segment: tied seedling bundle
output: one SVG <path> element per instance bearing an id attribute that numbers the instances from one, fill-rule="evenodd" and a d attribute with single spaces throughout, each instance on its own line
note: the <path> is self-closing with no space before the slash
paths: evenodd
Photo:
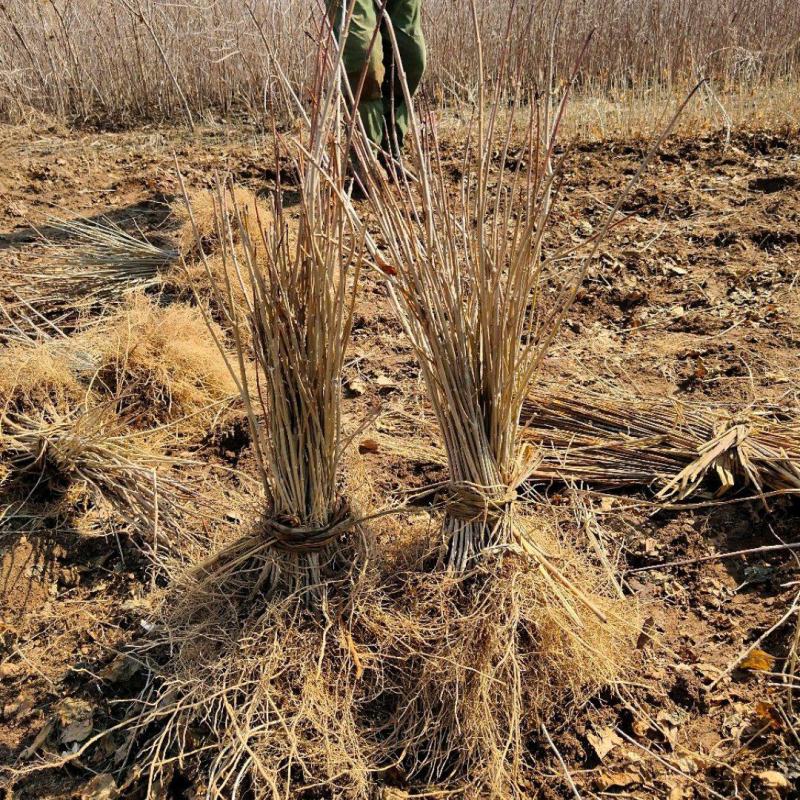
<path id="1" fill-rule="evenodd" d="M 333 164 L 337 154 L 321 150 L 307 156 L 298 228 L 290 228 L 277 192 L 271 218 L 262 220 L 258 242 L 246 230 L 248 214 L 258 213 L 256 206 L 227 206 L 233 197 L 221 184 L 217 190 L 226 293 L 224 298 L 234 340 L 236 360 L 227 360 L 248 416 L 258 471 L 263 483 L 266 511 L 253 534 L 232 544 L 197 569 L 252 596 L 278 589 L 284 593 L 317 591 L 323 584 L 323 573 L 337 559 L 340 540 L 358 529 L 347 499 L 339 494 L 338 469 L 342 447 L 340 411 L 341 375 L 351 326 L 361 244 L 337 196 L 335 179 L 317 167 L 315 161 L 327 161 L 335 171 L 343 172 L 343 164 Z M 248 342 L 252 343 L 255 359 L 255 376 L 247 366 Z M 236 225 L 243 248 L 233 247 L 232 226 Z M 234 280 L 248 288 L 237 293 Z"/>
<path id="2" fill-rule="evenodd" d="M 369 240 L 374 263 L 380 269 L 417 357 L 447 457 L 450 477 L 443 499 L 443 548 L 438 568 L 427 575 L 411 575 L 391 610 L 384 650 L 404 664 L 406 687 L 394 737 L 410 771 L 483 796 L 505 796 L 519 789 L 529 757 L 528 741 L 555 718 L 563 720 L 592 692 L 617 680 L 631 660 L 637 614 L 612 589 L 613 580 L 576 547 L 559 540 L 542 514 L 521 498 L 519 489 L 537 467 L 538 453 L 523 444 L 519 431 L 520 414 L 545 357 L 604 235 L 616 221 L 624 192 L 583 255 L 548 248 L 548 234 L 563 176 L 563 160 L 556 157 L 555 142 L 569 86 L 556 104 L 545 98 L 525 97 L 526 119 L 505 110 L 500 80 L 488 102 L 483 84 L 455 190 L 430 117 L 423 128 L 412 114 L 410 165 L 389 166 L 388 182 L 371 147 L 360 136 L 356 143 L 363 179 L 380 236 Z M 394 59 L 407 106 L 411 106 L 398 58 Z"/>
<path id="3" fill-rule="evenodd" d="M 538 446 L 541 458 L 531 476 L 534 481 L 568 481 L 609 489 L 637 486 L 654 487 L 658 501 L 677 502 L 702 494 L 712 475 L 718 485 L 714 497 L 720 497 L 736 489 L 747 489 L 761 496 L 800 492 L 800 425 L 795 414 L 764 404 L 733 410 L 676 399 L 640 396 L 630 393 L 576 389 L 568 392 L 553 387 L 537 389 L 523 406 L 524 437 Z"/>
<path id="4" fill-rule="evenodd" d="M 209 798 L 298 796 L 310 791 L 366 798 L 376 757 L 371 727 L 362 725 L 361 711 L 377 695 L 379 664 L 363 666 L 368 657 L 353 643 L 354 628 L 371 592 L 362 522 L 342 492 L 340 464 L 343 446 L 340 412 L 341 375 L 351 329 L 356 286 L 362 261 L 363 239 L 351 215 L 343 188 L 348 161 L 339 80 L 336 70 L 326 69 L 316 84 L 308 140 L 295 143 L 299 205 L 287 214 L 278 185 L 267 215 L 252 201 L 242 203 L 229 182 L 219 181 L 214 195 L 217 249 L 224 266 L 219 272 L 206 262 L 209 283 L 224 278 L 215 306 L 223 310 L 234 356 L 225 355 L 250 423 L 252 464 L 262 489 L 244 529 L 201 562 L 175 575 L 148 638 L 136 645 L 137 656 L 153 670 L 152 690 L 143 696 L 139 716 L 128 721 L 131 759 L 147 778 L 147 792 L 153 796 L 168 780 L 175 763 L 199 769 Z M 223 353 L 228 348 L 217 328 L 211 326 Z"/>
<path id="5" fill-rule="evenodd" d="M 60 410 L 51 405 L 31 412 L 5 410 L 0 416 L 0 460 L 4 481 L 16 497 L 0 511 L 0 522 L 8 523 L 26 516 L 27 503 L 33 500 L 49 505 L 54 517 L 71 516 L 78 506 L 95 506 L 101 502 L 110 507 L 135 536 L 137 544 L 157 557 L 170 552 L 183 531 L 186 517 L 197 513 L 197 498 L 193 492 L 169 474 L 169 470 L 182 462 L 160 452 L 156 440 L 127 432 L 125 423 L 107 406 L 81 406 L 68 410 Z"/>
<path id="6" fill-rule="evenodd" d="M 3 274 L 5 301 L 0 326 L 0 335 L 10 340 L 32 335 L 41 328 L 53 334 L 58 329 L 70 329 L 79 322 L 81 314 L 95 308 L 117 304 L 132 291 L 155 289 L 161 285 L 165 274 L 172 269 L 181 254 L 167 237 L 145 234 L 136 227 L 128 229 L 108 218 L 95 219 L 51 220 L 40 232 L 40 245 L 32 256 L 23 258 L 15 272 Z"/>

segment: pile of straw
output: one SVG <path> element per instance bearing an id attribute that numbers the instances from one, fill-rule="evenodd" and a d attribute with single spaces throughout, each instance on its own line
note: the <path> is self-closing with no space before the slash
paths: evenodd
<path id="1" fill-rule="evenodd" d="M 238 391 L 217 345 L 222 333 L 213 323 L 211 332 L 201 309 L 180 303 L 164 306 L 139 292 L 128 294 L 124 303 L 101 318 L 83 321 L 69 336 L 54 326 L 34 326 L 29 334 L 0 351 L 0 409 L 35 412 L 52 406 L 63 414 L 79 407 L 105 405 L 115 408 L 129 426 L 142 430 L 166 426 L 184 442 L 194 442 L 207 435 L 209 427 L 222 421 Z"/>
<path id="2" fill-rule="evenodd" d="M 183 259 L 188 263 L 203 261 L 203 257 L 219 252 L 222 247 L 240 243 L 241 239 L 238 223 L 228 215 L 224 219 L 220 219 L 220 210 L 215 201 L 214 193 L 203 189 L 187 191 L 186 196 L 179 199 L 171 206 L 171 214 L 177 226 L 176 236 L 178 249 Z M 256 206 L 265 218 L 269 218 L 269 204 L 257 198 L 253 192 L 244 187 L 232 184 L 229 188 L 231 195 L 230 212 L 235 207 L 241 209 L 250 208 L 254 212 L 242 217 L 245 227 L 244 233 L 251 241 L 258 241 L 260 237 L 259 224 L 255 210 Z M 225 236 L 232 237 L 226 242 L 222 241 Z"/>
<path id="3" fill-rule="evenodd" d="M 87 387 L 81 382 L 76 362 L 80 357 L 70 340 L 65 337 L 52 337 L 39 330 L 36 338 L 27 338 L 0 349 L 0 411 L 30 412 L 51 407 L 62 413 L 84 401 Z"/>

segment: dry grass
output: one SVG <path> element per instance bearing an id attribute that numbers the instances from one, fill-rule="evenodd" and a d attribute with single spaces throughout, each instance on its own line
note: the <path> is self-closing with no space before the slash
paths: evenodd
<path id="1" fill-rule="evenodd" d="M 261 226 L 272 225 L 273 212 L 267 199 L 257 198 L 253 192 L 241 186 L 230 185 L 230 206 L 223 211 L 219 206 L 213 190 L 194 190 L 187 193 L 187 197 L 174 204 L 171 214 L 178 221 L 177 238 L 182 257 L 182 268 L 173 272 L 170 277 L 169 288 L 179 296 L 188 298 L 207 307 L 216 322 L 229 336 L 235 324 L 242 344 L 252 356 L 252 332 L 245 320 L 253 301 L 253 294 L 248 281 L 236 273 L 236 265 L 246 263 L 248 242 L 258 245 L 261 241 Z M 238 212 L 240 220 L 232 216 L 234 207 Z"/>
<path id="2" fill-rule="evenodd" d="M 6 410 L 33 413 L 50 407 L 63 415 L 76 408 L 106 405 L 115 408 L 129 426 L 144 430 L 165 426 L 184 441 L 201 439 L 230 410 L 238 389 L 215 342 L 225 338 L 216 326 L 210 331 L 201 309 L 177 303 L 164 307 L 142 293 L 127 294 L 122 308 L 113 308 L 105 317 L 83 321 L 72 335 L 49 335 L 43 325 L 35 329 L 35 336 L 12 344 L 0 352 L 0 402 Z"/>
<path id="3" fill-rule="evenodd" d="M 139 545 L 162 555 L 173 548 L 185 520 L 203 512 L 203 503 L 171 473 L 181 461 L 164 455 L 167 434 L 204 435 L 222 400 L 230 401 L 232 384 L 216 349 L 201 352 L 196 337 L 208 338 L 208 331 L 198 311 L 186 308 L 159 309 L 142 296 L 132 298 L 128 311 L 114 314 L 71 336 L 49 337 L 40 329 L 36 338 L 14 344 L 0 352 L 0 456 L 6 500 L 0 517 L 4 522 L 26 517 L 31 504 L 39 515 L 71 529 L 94 530 L 96 518 L 104 519 L 103 536 L 116 528 L 133 532 Z M 172 430 L 155 432 L 154 427 L 172 423 Z M 132 433 L 132 422 L 143 429 Z"/>
<path id="4" fill-rule="evenodd" d="M 209 330 L 201 309 L 181 304 L 174 304 L 162 307 L 144 295 L 131 296 L 126 306 L 79 336 L 78 344 L 90 351 L 97 366 L 91 383 L 98 392 L 111 398 L 128 422 L 138 428 L 152 428 L 168 424 L 176 433 L 198 440 L 228 410 L 237 392 L 236 385 L 215 342 L 224 338 L 220 329 Z"/>

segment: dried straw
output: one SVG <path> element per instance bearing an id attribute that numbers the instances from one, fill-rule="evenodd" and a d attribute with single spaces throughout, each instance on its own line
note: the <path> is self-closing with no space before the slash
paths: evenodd
<path id="1" fill-rule="evenodd" d="M 177 241 L 180 254 L 187 263 L 198 262 L 204 255 L 208 256 L 218 252 L 222 246 L 219 235 L 221 230 L 218 221 L 219 208 L 215 201 L 213 192 L 203 189 L 189 191 L 186 196 L 176 201 L 172 207 L 172 215 L 177 223 Z M 257 198 L 253 192 L 242 186 L 232 185 L 230 189 L 233 201 L 230 210 L 235 206 L 241 209 L 251 208 L 251 213 L 243 217 L 249 239 L 257 242 L 260 236 L 255 208 L 269 218 L 269 204 Z M 235 243 L 240 241 L 238 224 L 232 220 L 226 220 L 234 224 L 226 226 Z"/>
<path id="2" fill-rule="evenodd" d="M 99 394 L 110 398 L 129 424 L 141 429 L 169 425 L 171 431 L 185 440 L 198 440 L 208 433 L 209 426 L 223 416 L 237 395 L 236 385 L 215 342 L 222 340 L 222 332 L 215 328 L 213 336 L 200 309 L 180 303 L 161 306 L 146 296 L 137 293 L 130 296 L 125 305 L 73 337 L 74 349 L 89 353 L 95 365 L 90 384 Z"/>
<path id="3" fill-rule="evenodd" d="M 23 339 L 0 349 L 0 411 L 33 412 L 52 407 L 62 414 L 84 400 L 87 389 L 78 378 L 78 366 L 81 354 L 66 337 L 49 336 L 45 331 L 35 329 L 35 336 Z"/>
<path id="4" fill-rule="evenodd" d="M 69 337 L 55 326 L 33 325 L 29 334 L 0 351 L 0 409 L 33 413 L 51 407 L 64 416 L 77 407 L 105 404 L 116 409 L 127 425 L 142 430 L 166 426 L 184 442 L 196 441 L 206 435 L 210 425 L 223 419 L 238 391 L 200 309 L 179 303 L 163 306 L 141 293 L 128 294 L 124 305 L 98 319 L 84 320 Z M 217 338 L 223 334 L 215 328 Z"/>

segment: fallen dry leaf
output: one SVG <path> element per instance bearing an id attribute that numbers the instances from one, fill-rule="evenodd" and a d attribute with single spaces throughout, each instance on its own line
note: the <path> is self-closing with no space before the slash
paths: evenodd
<path id="1" fill-rule="evenodd" d="M 680 720 L 677 716 L 662 709 L 656 716 L 656 721 L 661 725 L 661 731 L 666 738 L 670 746 L 674 748 L 677 740 L 678 730 L 680 724 Z"/>
<path id="2" fill-rule="evenodd" d="M 79 796 L 81 800 L 113 800 L 118 797 L 119 792 L 115 781 L 112 775 L 105 773 L 96 775 L 81 788 Z"/>
<path id="3" fill-rule="evenodd" d="M 391 265 L 382 258 L 380 256 L 376 256 L 376 263 L 380 270 L 389 276 L 397 276 L 397 270 Z"/>
<path id="4" fill-rule="evenodd" d="M 775 660 L 773 656 L 760 649 L 755 648 L 739 663 L 739 668 L 753 671 L 767 671 L 771 670 Z"/>
<path id="5" fill-rule="evenodd" d="M 641 779 L 639 775 L 635 773 L 626 771 L 621 772 L 613 772 L 601 773 L 596 780 L 597 785 L 600 790 L 605 791 L 611 788 L 625 788 L 640 783 Z"/>
<path id="6" fill-rule="evenodd" d="M 673 786 L 666 800 L 689 800 L 692 796 L 692 789 L 684 784 Z"/>
<path id="7" fill-rule="evenodd" d="M 27 760 L 33 757 L 45 742 L 55 727 L 55 720 L 50 720 L 44 724 L 37 734 L 30 746 L 21 752 L 21 757 L 23 760 Z"/>
<path id="8" fill-rule="evenodd" d="M 642 628 L 637 639 L 636 649 L 640 650 L 653 641 L 653 633 L 655 629 L 654 618 L 649 616 L 643 621 Z"/>
<path id="9" fill-rule="evenodd" d="M 382 394 L 398 388 L 396 382 L 382 373 L 377 375 L 374 382 Z"/>
<path id="10" fill-rule="evenodd" d="M 94 723 L 93 719 L 94 709 L 88 702 L 73 698 L 66 698 L 59 704 L 58 713 L 62 729 L 60 739 L 63 744 L 68 744 L 76 742 L 83 742 L 92 732 Z"/>
<path id="11" fill-rule="evenodd" d="M 774 729 L 783 729 L 783 720 L 779 711 L 771 704 L 764 701 L 758 701 L 755 707 L 755 711 L 757 716 L 766 722 Z"/>
<path id="12" fill-rule="evenodd" d="M 588 739 L 597 755 L 601 760 L 616 746 L 622 743 L 623 740 L 617 735 L 613 728 L 607 727 L 596 732 L 589 732 Z"/>
<path id="13" fill-rule="evenodd" d="M 366 393 L 366 387 L 363 381 L 358 379 L 354 379 L 347 384 L 347 388 L 350 393 L 356 396 L 360 396 Z"/>
<path id="14" fill-rule="evenodd" d="M 0 681 L 16 677 L 21 673 L 20 664 L 6 662 L 0 665 Z"/>
<path id="15" fill-rule="evenodd" d="M 129 681 L 138 671 L 141 665 L 136 660 L 125 654 L 119 654 L 99 673 L 102 678 L 113 683 L 123 683 Z"/>
<path id="16" fill-rule="evenodd" d="M 770 788 L 781 790 L 790 788 L 790 784 L 788 778 L 778 771 L 772 770 L 767 770 L 759 773 L 755 776 L 761 781 L 761 783 Z"/>
<path id="17" fill-rule="evenodd" d="M 65 744 L 84 742 L 89 736 L 93 729 L 93 721 L 91 717 L 86 719 L 77 720 L 62 730 L 61 737 L 61 742 Z"/>

